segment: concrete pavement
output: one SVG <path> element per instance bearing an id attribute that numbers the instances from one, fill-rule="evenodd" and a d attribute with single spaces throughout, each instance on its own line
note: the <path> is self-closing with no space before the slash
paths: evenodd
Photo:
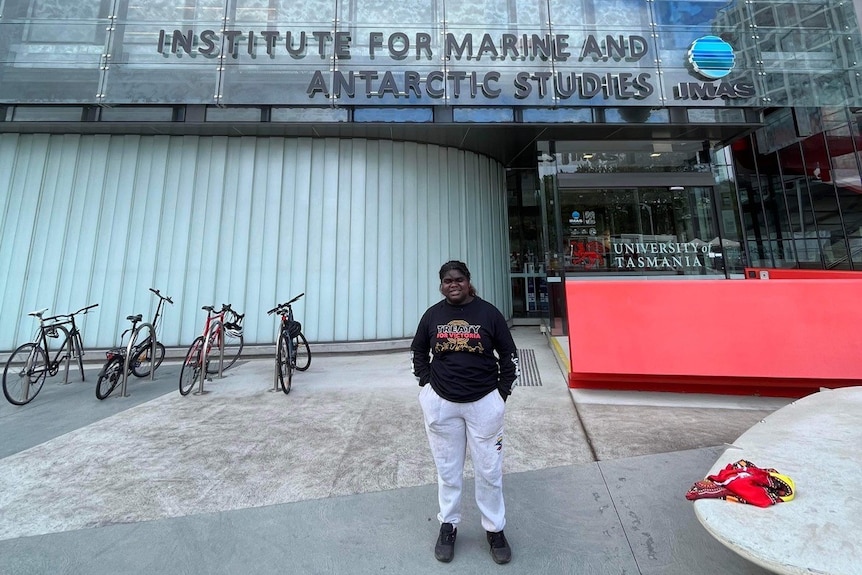
<path id="1" fill-rule="evenodd" d="M 558 350 L 535 325 L 512 328 L 519 349 L 532 351 L 535 373 L 530 385 L 519 385 L 507 405 L 505 479 L 509 538 L 515 559 L 508 566 L 497 566 L 490 558 L 469 483 L 453 564 L 439 564 L 432 555 L 437 534 L 436 475 L 426 442 L 407 352 L 314 355 L 310 370 L 296 375 L 290 395 L 273 390 L 273 359 L 246 360 L 204 387 L 211 393 L 181 397 L 177 391 L 178 365 L 163 365 L 153 381 L 130 379 L 128 397 L 95 398 L 95 370 L 88 371 L 88 381 L 59 385 L 51 381 L 27 407 L 0 406 L 0 574 L 75 573 L 95 575 L 125 573 L 495 573 L 503 569 L 513 573 L 717 574 L 766 573 L 717 543 L 700 525 L 683 493 L 710 468 L 731 441 L 788 400 L 691 395 L 570 391 L 558 364 Z"/>

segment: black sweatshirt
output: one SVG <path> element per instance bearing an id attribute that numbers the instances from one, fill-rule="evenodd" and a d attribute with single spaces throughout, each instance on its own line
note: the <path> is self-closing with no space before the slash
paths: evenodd
<path id="1" fill-rule="evenodd" d="M 475 296 L 471 302 L 460 306 L 451 305 L 445 300 L 430 307 L 421 318 L 411 346 L 414 375 L 418 378 L 420 387 L 430 382 L 438 396 L 453 402 L 465 403 L 475 401 L 497 389 L 505 400 L 511 392 L 512 385 L 518 374 L 517 349 L 505 320 L 497 307 Z"/>

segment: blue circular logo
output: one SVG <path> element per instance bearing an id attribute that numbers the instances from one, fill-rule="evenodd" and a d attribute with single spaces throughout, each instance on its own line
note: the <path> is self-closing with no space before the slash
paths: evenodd
<path id="1" fill-rule="evenodd" d="M 735 58 L 732 46 L 717 36 L 706 36 L 693 41 L 688 53 L 688 60 L 695 71 L 704 77 L 713 80 L 727 76 L 734 66 Z"/>
<path id="2" fill-rule="evenodd" d="M 580 219 L 580 213 L 577 211 L 573 211 L 571 215 L 572 219 L 576 219 L 574 220 Z"/>

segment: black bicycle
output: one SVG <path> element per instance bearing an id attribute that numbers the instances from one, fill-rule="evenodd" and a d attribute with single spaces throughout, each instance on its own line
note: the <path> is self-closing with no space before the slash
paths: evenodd
<path id="1" fill-rule="evenodd" d="M 302 293 L 287 302 L 280 304 L 267 312 L 268 316 L 276 313 L 281 316 L 278 339 L 276 346 L 276 367 L 279 384 L 285 395 L 290 392 L 294 370 L 304 371 L 309 368 L 311 361 L 311 354 L 309 345 L 302 331 L 301 323 L 295 320 L 291 305 L 305 295 Z"/>
<path id="2" fill-rule="evenodd" d="M 173 304 L 172 298 L 161 294 L 159 290 L 150 287 L 151 292 L 156 295 L 159 299 L 153 318 L 149 335 L 140 342 L 135 344 L 132 348 L 128 366 L 128 372 L 140 378 L 149 376 L 151 372 L 159 367 L 164 359 L 165 351 L 164 345 L 157 340 L 157 325 L 165 303 Z M 142 314 L 126 317 L 132 323 L 131 327 L 122 332 L 120 340 L 121 345 L 106 351 L 106 361 L 99 373 L 95 394 L 98 399 L 102 400 L 108 397 L 114 390 L 122 379 L 128 346 L 122 346 L 122 340 L 128 332 L 132 338 L 137 332 L 137 324 L 142 321 Z"/>
<path id="3" fill-rule="evenodd" d="M 47 317 L 43 317 L 48 308 L 27 314 L 38 319 L 39 326 L 32 342 L 23 344 L 16 349 L 7 360 L 3 375 L 3 393 L 7 400 L 14 405 L 24 405 L 30 402 L 40 391 L 47 376 L 55 376 L 58 372 L 62 361 L 76 359 L 78 364 L 82 381 L 85 381 L 83 362 L 84 353 L 81 332 L 77 325 L 75 317 L 79 314 L 85 314 L 99 304 L 92 304 L 73 313 Z M 49 339 L 59 338 L 63 333 L 63 342 L 52 359 L 49 358 Z M 66 372 L 66 383 L 68 383 L 68 362 Z"/>

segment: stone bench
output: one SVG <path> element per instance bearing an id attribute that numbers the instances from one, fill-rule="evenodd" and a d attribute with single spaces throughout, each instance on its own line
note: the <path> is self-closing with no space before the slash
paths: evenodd
<path id="1" fill-rule="evenodd" d="M 795 499 L 765 508 L 715 499 L 700 499 L 693 502 L 696 517 L 712 536 L 739 555 L 772 572 L 784 574 L 862 574 L 862 387 L 848 387 L 832 390 L 825 389 L 795 401 L 773 413 L 747 431 L 727 449 L 706 475 L 714 474 L 729 464 L 744 458 L 762 468 L 774 468 L 794 481 L 796 488 Z"/>

